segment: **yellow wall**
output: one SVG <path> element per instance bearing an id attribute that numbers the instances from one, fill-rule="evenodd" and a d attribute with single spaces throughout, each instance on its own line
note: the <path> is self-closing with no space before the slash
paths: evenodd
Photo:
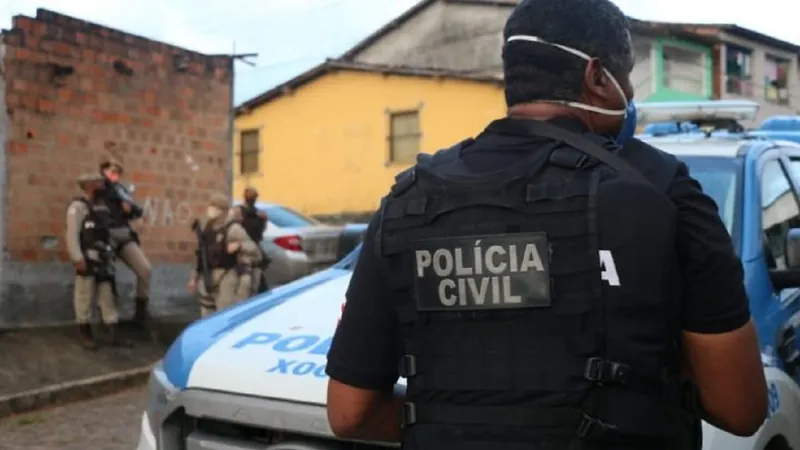
<path id="1" fill-rule="evenodd" d="M 408 165 L 387 164 L 389 153 L 389 120 L 387 110 L 409 110 L 422 105 L 419 114 L 422 137 L 421 146 L 423 152 L 434 152 L 477 134 L 492 120 L 501 117 L 505 111 L 504 97 L 499 86 L 481 82 L 392 75 L 351 71 L 338 71 L 323 76 L 236 119 L 234 151 L 238 153 L 238 131 L 260 127 L 261 150 L 260 159 L 260 174 L 245 178 L 239 174 L 238 159 L 234 159 L 234 195 L 238 200 L 246 183 L 255 186 L 260 192 L 259 200 L 279 203 L 309 214 L 355 213 L 373 211 L 392 184 L 395 175 Z"/>

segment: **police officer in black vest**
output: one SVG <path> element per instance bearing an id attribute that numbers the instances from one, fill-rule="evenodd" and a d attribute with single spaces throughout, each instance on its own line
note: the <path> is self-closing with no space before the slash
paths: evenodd
<path id="1" fill-rule="evenodd" d="M 65 241 L 68 254 L 75 268 L 74 299 L 74 308 L 82 345 L 90 350 L 97 347 L 91 324 L 92 300 L 96 296 L 102 320 L 107 328 L 109 345 L 126 346 L 131 344 L 117 333 L 118 313 L 113 285 L 115 277 L 115 257 L 109 232 L 110 218 L 110 211 L 97 195 L 103 183 L 103 177 L 99 174 L 81 174 L 77 181 L 84 194 L 72 200 L 67 207 Z"/>
<path id="2" fill-rule="evenodd" d="M 265 271 L 269 263 L 269 259 L 266 255 L 261 247 L 261 242 L 267 226 L 267 214 L 256 207 L 256 203 L 258 196 L 258 191 L 252 187 L 247 187 L 244 192 L 244 204 L 239 206 L 241 217 L 241 224 L 249 236 L 258 246 L 262 256 L 256 267 L 252 267 L 252 277 L 253 281 L 252 294 L 260 293 L 267 290 L 266 277 Z"/>
<path id="3" fill-rule="evenodd" d="M 335 434 L 352 440 L 400 441 L 407 450 L 631 449 L 700 449 L 700 418 L 737 435 L 753 435 L 765 418 L 767 398 L 758 345 L 743 285 L 743 270 L 714 204 L 676 158 L 633 138 L 636 117 L 630 75 L 635 62 L 628 20 L 610 0 L 522 0 L 508 19 L 504 32 L 503 59 L 508 117 L 492 122 L 480 135 L 430 156 L 420 155 L 415 166 L 400 174 L 371 222 L 347 294 L 347 301 L 328 356 L 328 420 Z M 404 396 L 392 392 L 400 375 L 408 380 Z"/>
<path id="4" fill-rule="evenodd" d="M 111 211 L 111 235 L 117 255 L 136 275 L 136 290 L 134 323 L 142 327 L 146 326 L 150 318 L 148 311 L 150 284 L 152 269 L 151 264 L 141 246 L 138 235 L 131 226 L 130 222 L 142 218 L 144 214 L 143 209 L 134 202 L 126 188 L 120 184 L 120 179 L 123 173 L 122 163 L 118 160 L 109 157 L 101 163 L 99 169 L 105 180 L 104 185 L 98 195 Z"/>

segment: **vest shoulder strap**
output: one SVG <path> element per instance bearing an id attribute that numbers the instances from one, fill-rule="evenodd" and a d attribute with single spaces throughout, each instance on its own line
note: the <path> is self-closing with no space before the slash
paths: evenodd
<path id="1" fill-rule="evenodd" d="M 549 123 L 541 121 L 527 120 L 524 124 L 531 134 L 562 142 L 580 151 L 590 157 L 608 166 L 619 173 L 623 173 L 636 179 L 642 182 L 649 182 L 642 173 L 634 168 L 622 158 L 616 154 L 604 148 L 599 144 L 577 133 L 570 131 Z"/>

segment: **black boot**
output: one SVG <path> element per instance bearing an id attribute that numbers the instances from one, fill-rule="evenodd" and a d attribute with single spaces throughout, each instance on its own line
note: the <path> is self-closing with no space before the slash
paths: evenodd
<path id="1" fill-rule="evenodd" d="M 79 324 L 78 328 L 80 340 L 80 344 L 87 350 L 95 350 L 97 347 L 97 343 L 94 338 L 92 329 L 90 324 Z"/>
<path id="2" fill-rule="evenodd" d="M 147 328 L 149 323 L 150 319 L 147 308 L 149 303 L 148 298 L 135 298 L 135 313 L 133 319 L 134 324 L 141 328 Z"/>
<path id="3" fill-rule="evenodd" d="M 132 343 L 128 340 L 121 336 L 120 337 L 119 330 L 117 324 L 107 324 L 107 344 L 111 346 L 128 348 L 132 347 Z"/>

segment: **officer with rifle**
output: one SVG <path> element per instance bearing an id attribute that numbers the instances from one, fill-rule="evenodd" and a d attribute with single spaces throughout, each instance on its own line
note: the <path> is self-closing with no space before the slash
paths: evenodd
<path id="1" fill-rule="evenodd" d="M 491 122 L 481 134 L 430 155 L 420 155 L 412 168 L 399 174 L 370 224 L 346 294 L 346 304 L 327 356 L 327 417 L 334 434 L 351 441 L 400 442 L 403 450 L 542 450 L 613 449 L 684 450 L 700 448 L 700 419 L 731 433 L 747 437 L 757 432 L 767 414 L 767 392 L 758 341 L 748 307 L 741 263 L 715 205 L 679 159 L 633 137 L 637 119 L 631 75 L 636 60 L 628 17 L 610 0 L 521 0 L 505 22 L 502 52 L 507 116 Z M 405 393 L 393 389 L 400 376 L 406 379 Z"/>
<path id="2" fill-rule="evenodd" d="M 99 195 L 111 212 L 111 234 L 114 244 L 114 249 L 118 256 L 134 273 L 136 277 L 136 290 L 134 322 L 144 328 L 149 320 L 148 308 L 150 282 L 152 269 L 149 260 L 141 248 L 138 235 L 130 225 L 131 221 L 142 218 L 144 213 L 143 208 L 136 203 L 128 190 L 120 182 L 120 178 L 124 171 L 121 162 L 115 159 L 107 159 L 100 164 L 100 171 L 104 178 L 104 183 Z"/>
<path id="3" fill-rule="evenodd" d="M 252 294 L 264 292 L 268 289 L 266 279 L 266 270 L 269 264 L 269 259 L 261 246 L 263 235 L 266 230 L 268 217 L 266 212 L 261 211 L 256 207 L 256 203 L 258 196 L 258 191 L 252 187 L 247 187 L 244 192 L 244 204 L 239 206 L 242 225 L 247 232 L 248 236 L 258 245 L 262 255 L 260 261 L 253 266 L 252 271 L 253 285 Z"/>
<path id="4" fill-rule="evenodd" d="M 68 205 L 66 217 L 67 222 L 65 240 L 69 256 L 75 268 L 76 273 L 74 285 L 74 308 L 82 345 L 88 349 L 94 349 L 98 346 L 91 327 L 92 298 L 96 293 L 102 320 L 108 331 L 108 343 L 115 346 L 128 346 L 129 342 L 119 336 L 117 327 L 118 317 L 113 285 L 115 278 L 115 254 L 110 236 L 110 211 L 98 195 L 103 185 L 104 180 L 101 174 L 82 174 L 77 181 L 84 194 L 72 200 Z"/>
<path id="5" fill-rule="evenodd" d="M 250 238 L 240 223 L 234 219 L 235 211 L 229 207 L 228 197 L 221 193 L 212 195 L 204 218 L 194 221 L 192 227 L 198 242 L 196 269 L 188 282 L 187 289 L 191 293 L 198 292 L 199 296 L 201 316 L 205 316 L 249 297 L 252 285 L 251 268 L 262 257 L 259 248 Z"/>

